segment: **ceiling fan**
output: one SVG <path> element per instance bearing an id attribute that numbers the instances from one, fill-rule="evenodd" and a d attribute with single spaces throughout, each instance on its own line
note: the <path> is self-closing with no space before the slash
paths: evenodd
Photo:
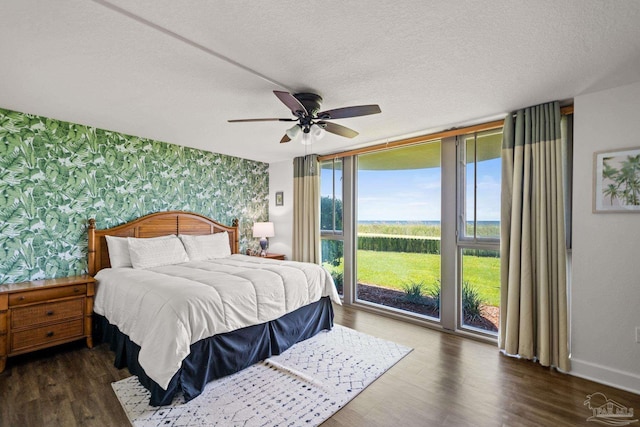
<path id="1" fill-rule="evenodd" d="M 291 142 L 301 131 L 303 136 L 303 143 L 311 143 L 310 135 L 319 136 L 323 130 L 343 137 L 352 138 L 358 135 L 356 131 L 344 126 L 327 121 L 329 120 L 347 118 L 381 113 L 379 105 L 366 105 L 346 107 L 323 111 L 319 111 L 323 99 L 319 95 L 312 93 L 299 93 L 293 94 L 283 91 L 274 91 L 275 95 L 290 109 L 295 118 L 268 118 L 227 120 L 230 122 L 278 121 L 287 122 L 299 122 L 287 130 L 280 143 Z"/>

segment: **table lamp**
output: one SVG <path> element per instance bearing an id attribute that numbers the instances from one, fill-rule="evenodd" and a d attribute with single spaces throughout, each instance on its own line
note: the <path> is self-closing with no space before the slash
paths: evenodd
<path id="1" fill-rule="evenodd" d="M 260 256 L 266 256 L 267 252 L 266 251 L 268 244 L 267 237 L 275 237 L 274 230 L 274 224 L 271 222 L 256 222 L 253 226 L 253 237 L 260 237 L 260 241 L 261 251 Z"/>

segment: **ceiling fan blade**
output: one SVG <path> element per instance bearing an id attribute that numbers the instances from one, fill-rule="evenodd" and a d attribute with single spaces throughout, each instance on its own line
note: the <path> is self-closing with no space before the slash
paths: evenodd
<path id="1" fill-rule="evenodd" d="M 304 106 L 299 100 L 289 93 L 284 91 L 272 91 L 280 100 L 282 102 L 288 107 L 295 116 L 299 116 L 298 111 L 302 112 L 305 116 L 309 114 Z"/>
<path id="2" fill-rule="evenodd" d="M 235 119 L 229 120 L 227 121 L 231 123 L 236 122 L 254 122 L 273 121 L 288 122 L 293 121 L 297 121 L 297 119 L 289 118 L 258 118 L 256 119 Z"/>
<path id="3" fill-rule="evenodd" d="M 337 124 L 329 122 L 320 121 L 315 124 L 319 125 L 326 131 L 341 136 L 349 138 L 353 138 L 359 134 L 359 133 L 347 127 Z"/>
<path id="4" fill-rule="evenodd" d="M 339 108 L 325 111 L 317 113 L 318 119 L 326 120 L 327 119 L 337 119 L 344 118 L 355 117 L 373 114 L 381 113 L 380 107 L 375 104 L 370 105 L 366 105 L 347 107 Z"/>
<path id="5" fill-rule="evenodd" d="M 280 143 L 286 143 L 290 141 L 291 141 L 291 140 L 288 135 L 285 134 L 280 141 Z"/>

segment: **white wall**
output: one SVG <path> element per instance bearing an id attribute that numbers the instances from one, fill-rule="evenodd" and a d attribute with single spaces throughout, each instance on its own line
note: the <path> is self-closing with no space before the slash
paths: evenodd
<path id="1" fill-rule="evenodd" d="M 289 261 L 292 253 L 293 229 L 293 159 L 281 162 L 269 164 L 269 220 L 274 223 L 275 237 L 269 238 L 269 252 L 284 254 Z M 275 206 L 275 193 L 281 190 L 284 194 L 284 202 L 283 206 Z"/>
<path id="2" fill-rule="evenodd" d="M 572 374 L 640 393 L 640 344 L 635 342 L 635 328 L 640 326 L 640 213 L 630 214 L 618 213 L 592 214 L 593 168 L 593 153 L 597 151 L 633 147 L 640 147 L 640 82 L 632 85 L 575 97 L 574 132 L 573 224 L 573 256 L 571 292 Z"/>

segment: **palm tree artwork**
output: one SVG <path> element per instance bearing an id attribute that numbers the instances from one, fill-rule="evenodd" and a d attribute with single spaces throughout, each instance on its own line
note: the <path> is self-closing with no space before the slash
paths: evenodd
<path id="1" fill-rule="evenodd" d="M 607 203 L 609 206 L 630 207 L 640 207 L 640 150 L 634 150 L 635 154 L 628 154 L 621 156 L 606 156 L 602 158 L 602 189 L 603 203 Z"/>

